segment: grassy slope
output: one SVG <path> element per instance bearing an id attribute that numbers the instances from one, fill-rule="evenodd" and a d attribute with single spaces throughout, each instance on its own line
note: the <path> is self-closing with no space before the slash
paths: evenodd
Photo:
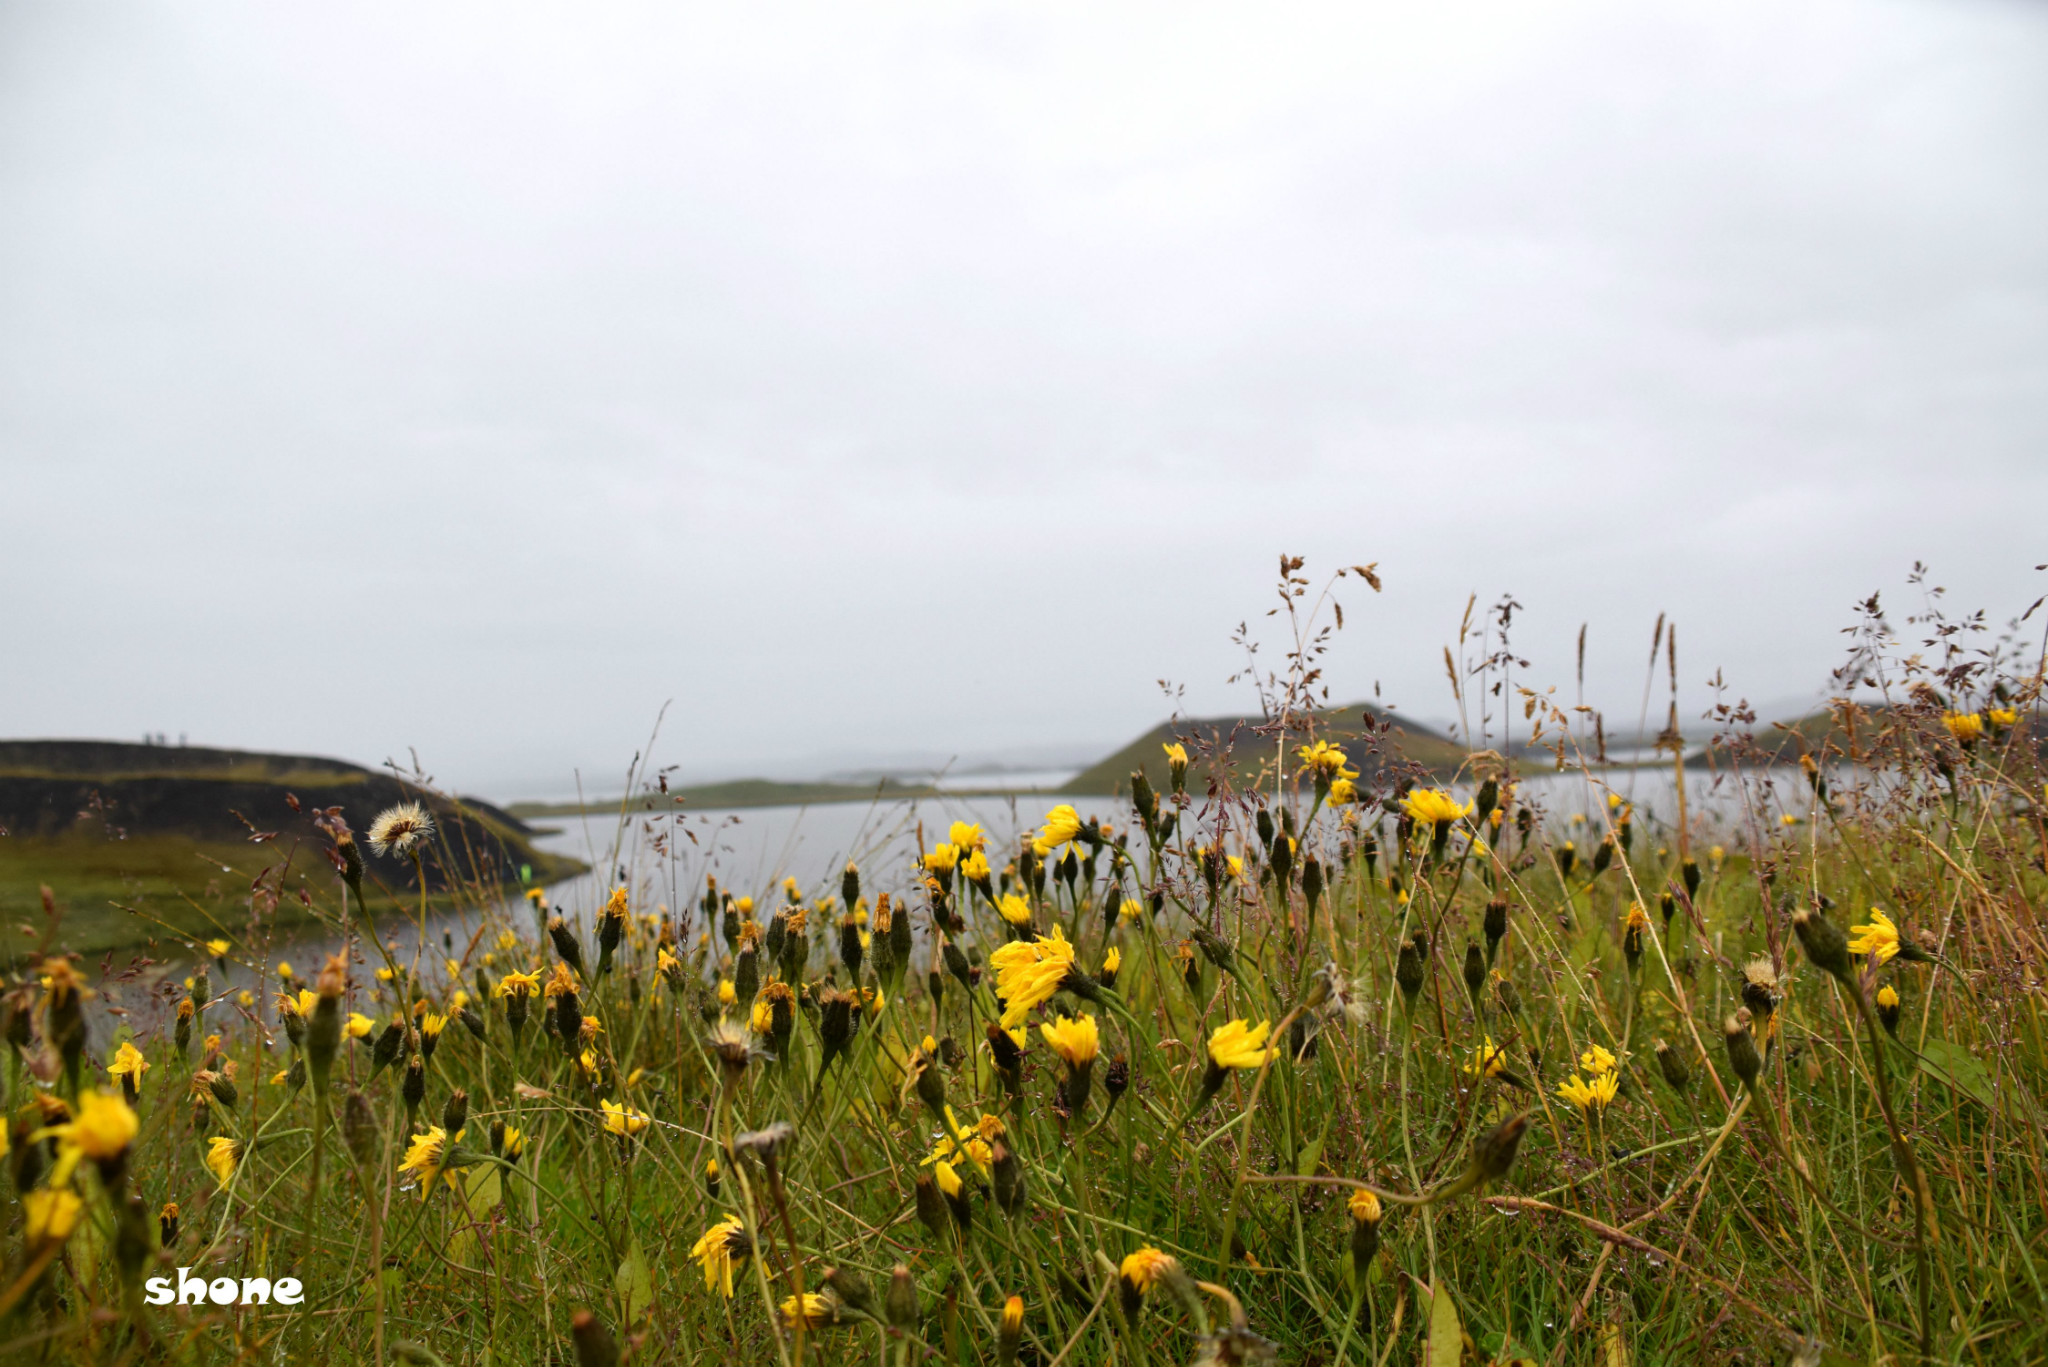
<path id="1" fill-rule="evenodd" d="M 1226 746 L 1234 787 L 1250 787 L 1263 775 L 1269 780 L 1275 757 L 1275 740 L 1254 734 L 1251 728 L 1263 724 L 1261 716 L 1180 719 L 1161 724 L 1090 767 L 1063 786 L 1065 792 L 1094 795 L 1113 795 L 1127 791 L 1131 774 L 1141 766 L 1156 791 L 1166 790 L 1168 777 L 1163 744 L 1178 740 L 1188 742 L 1192 762 L 1189 786 L 1199 792 Z M 1382 743 L 1384 760 L 1394 754 L 1440 773 L 1453 772 L 1466 756 L 1462 747 L 1438 733 L 1406 721 L 1394 720 L 1394 731 Z M 1358 742 L 1367 715 L 1384 722 L 1388 716 L 1364 704 L 1352 704 L 1317 715 L 1316 736 L 1348 744 L 1354 764 L 1367 768 L 1370 755 Z M 1290 736 L 1290 748 L 1299 741 Z"/>

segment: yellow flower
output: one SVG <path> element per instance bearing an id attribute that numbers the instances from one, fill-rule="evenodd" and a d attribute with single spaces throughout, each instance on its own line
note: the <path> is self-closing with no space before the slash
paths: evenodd
<path id="1" fill-rule="evenodd" d="M 657 949 L 657 972 L 663 975 L 670 975 L 680 971 L 681 963 L 665 944 Z"/>
<path id="2" fill-rule="evenodd" d="M 204 1160 L 205 1166 L 215 1175 L 220 1188 L 224 1190 L 229 1186 L 242 1156 L 242 1146 L 240 1141 L 226 1136 L 215 1136 L 209 1140 L 209 1150 Z"/>
<path id="3" fill-rule="evenodd" d="M 1625 929 L 1631 930 L 1644 931 L 1649 928 L 1649 918 L 1644 908 L 1640 902 L 1632 902 L 1628 911 L 1625 922 Z"/>
<path id="4" fill-rule="evenodd" d="M 212 957 L 222 958 L 231 950 L 231 942 L 223 938 L 214 938 L 205 942 L 205 948 Z"/>
<path id="5" fill-rule="evenodd" d="M 508 929 L 500 932 L 497 938 L 496 944 L 499 949 L 508 951 L 516 948 L 519 942 L 516 934 Z"/>
<path id="6" fill-rule="evenodd" d="M 1872 907 L 1870 911 L 1871 923 L 1851 926 L 1851 936 L 1847 947 L 1850 953 L 1858 955 L 1874 955 L 1880 966 L 1900 953 L 1900 937 L 1896 926 L 1880 908 Z"/>
<path id="7" fill-rule="evenodd" d="M 1185 746 L 1179 743 L 1162 743 L 1162 748 L 1171 769 L 1185 770 L 1190 762 Z"/>
<path id="8" fill-rule="evenodd" d="M 622 1136 L 635 1136 L 646 1130 L 651 1122 L 648 1114 L 621 1106 L 608 1100 L 601 1100 L 600 1107 L 603 1114 L 603 1128 L 605 1132 Z"/>
<path id="9" fill-rule="evenodd" d="M 1876 1003 L 1880 1008 L 1889 1009 L 1896 1009 L 1900 1003 L 1899 995 L 1891 984 L 1887 983 L 1880 988 L 1876 996 Z"/>
<path id="10" fill-rule="evenodd" d="M 1059 804 L 1046 814 L 1044 825 L 1033 841 L 1034 852 L 1042 858 L 1060 846 L 1070 843 L 1079 836 L 1083 824 L 1076 811 L 1070 804 Z"/>
<path id="11" fill-rule="evenodd" d="M 1001 896 L 997 903 L 998 914 L 1008 923 L 1019 926 L 1028 926 L 1031 921 L 1031 910 L 1026 898 L 1012 892 Z"/>
<path id="12" fill-rule="evenodd" d="M 319 997 L 313 989 L 301 989 L 294 1000 L 295 1009 L 303 1017 L 310 1019 L 317 1007 Z"/>
<path id="13" fill-rule="evenodd" d="M 1001 1320 L 1001 1332 L 1008 1338 L 1013 1340 L 1020 1337 L 1024 1312 L 1024 1303 L 1020 1295 L 1011 1295 L 1005 1302 Z"/>
<path id="14" fill-rule="evenodd" d="M 793 1331 L 800 1321 L 807 1332 L 827 1327 L 836 1322 L 836 1312 L 832 1302 L 820 1293 L 804 1292 L 801 1306 L 794 1294 L 783 1299 L 780 1308 L 785 1327 Z"/>
<path id="15" fill-rule="evenodd" d="M 934 1164 L 934 1175 L 943 1194 L 950 1198 L 959 1199 L 964 1189 L 964 1184 L 957 1172 L 950 1163 L 942 1160 Z"/>
<path id="16" fill-rule="evenodd" d="M 1163 1276 L 1178 1267 L 1177 1260 L 1154 1247 L 1144 1246 L 1124 1258 L 1120 1266 L 1120 1277 L 1142 1294 L 1148 1292 Z"/>
<path id="17" fill-rule="evenodd" d="M 139 1131 L 139 1118 L 120 1095 L 95 1088 L 82 1093 L 75 1119 L 37 1131 L 35 1137 L 53 1137 L 59 1139 L 65 1150 L 96 1161 L 114 1159 L 127 1150 Z"/>
<path id="18" fill-rule="evenodd" d="M 950 824 L 949 835 L 950 843 L 962 850 L 971 850 L 978 851 L 985 848 L 987 837 L 982 827 L 976 823 L 956 822 Z"/>
<path id="19" fill-rule="evenodd" d="M 1230 875 L 1233 880 L 1241 881 L 1243 876 L 1243 861 L 1241 857 L 1236 855 L 1227 855 L 1226 862 Z"/>
<path id="20" fill-rule="evenodd" d="M 1006 1029 L 1020 1024 L 1030 1011 L 1053 996 L 1073 966 L 1075 951 L 1058 926 L 1054 926 L 1050 935 L 1027 942 L 1014 942 L 1000 947 L 989 954 L 989 963 L 997 972 L 997 991 L 1007 1004 L 1000 1022 Z"/>
<path id="21" fill-rule="evenodd" d="M 1464 1071 L 1474 1076 L 1485 1077 L 1499 1076 L 1505 1069 L 1506 1050 L 1498 1048 L 1488 1036 L 1483 1036 L 1481 1047 L 1476 1051 L 1471 1062 L 1464 1066 Z"/>
<path id="22" fill-rule="evenodd" d="M 950 872 L 956 868 L 959 857 L 959 850 L 951 843 L 941 843 L 923 857 L 923 866 L 927 871 L 938 872 Z"/>
<path id="23" fill-rule="evenodd" d="M 1597 1074 L 1589 1085 L 1576 1075 L 1559 1085 L 1557 1089 L 1560 1096 L 1588 1114 L 1595 1107 L 1603 1109 L 1615 1100 L 1618 1093 L 1618 1072 L 1609 1071 Z"/>
<path id="24" fill-rule="evenodd" d="M 527 889 L 524 895 L 528 902 L 538 907 L 545 908 L 547 904 L 546 894 L 543 888 L 534 887 Z"/>
<path id="25" fill-rule="evenodd" d="M 772 1032 L 774 1015 L 772 1002 L 765 995 L 757 995 L 751 1009 L 750 1020 L 750 1029 L 756 1034 L 765 1036 Z"/>
<path id="26" fill-rule="evenodd" d="M 1276 1057 L 1279 1050 L 1266 1045 L 1271 1023 L 1263 1021 L 1256 1026 L 1251 1026 L 1243 1019 L 1236 1019 L 1213 1031 L 1208 1043 L 1209 1058 L 1217 1067 L 1232 1069 L 1256 1068 Z"/>
<path id="27" fill-rule="evenodd" d="M 1053 1021 L 1041 1023 L 1041 1033 L 1051 1049 L 1071 1067 L 1079 1067 L 1094 1061 L 1099 1049 L 1099 1034 L 1096 1019 L 1089 1014 L 1071 1018 L 1062 1016 Z"/>
<path id="28" fill-rule="evenodd" d="M 992 1141 L 1002 1138 L 1006 1131 L 1001 1118 L 985 1113 L 974 1128 L 963 1129 L 949 1104 L 946 1108 L 947 1131 L 939 1137 L 931 1152 L 920 1166 L 931 1165 L 943 1161 L 953 1161 L 963 1154 L 982 1172 L 988 1173 L 993 1161 Z M 961 1134 L 964 1144 L 957 1144 L 952 1136 L 956 1131 Z"/>
<path id="29" fill-rule="evenodd" d="M 717 993 L 719 1003 L 722 1008 L 730 1008 L 736 1003 L 736 986 L 730 979 L 721 979 L 718 984 Z"/>
<path id="30" fill-rule="evenodd" d="M 83 1202 L 77 1194 L 67 1189 L 39 1189 L 28 1192 L 21 1198 L 25 1217 L 25 1237 L 31 1246 L 66 1242 L 79 1223 Z"/>
<path id="31" fill-rule="evenodd" d="M 960 866 L 960 876 L 968 882 L 985 886 L 991 880 L 992 872 L 984 852 L 979 849 L 974 849 Z"/>
<path id="32" fill-rule="evenodd" d="M 280 961 L 276 966 L 276 976 L 282 981 L 288 982 L 294 975 L 292 965 L 287 961 Z"/>
<path id="33" fill-rule="evenodd" d="M 1717 867 L 1724 861 L 1726 852 L 1723 846 L 1716 844 L 1709 849 L 1710 862 Z"/>
<path id="34" fill-rule="evenodd" d="M 421 1200 L 427 1198 L 444 1164 L 449 1139 L 441 1126 L 432 1126 L 425 1134 L 416 1134 L 410 1141 L 405 1155 L 400 1165 L 400 1172 L 413 1172 L 418 1175 Z"/>
<path id="35" fill-rule="evenodd" d="M 375 1028 L 375 1021 L 359 1012 L 351 1012 L 345 1026 L 346 1033 L 350 1038 L 359 1039 L 369 1036 Z"/>
<path id="36" fill-rule="evenodd" d="M 1357 1188 L 1347 1202 L 1350 1215 L 1354 1220 L 1364 1224 L 1377 1223 L 1382 1217 L 1383 1211 L 1378 1197 L 1372 1192 L 1363 1188 Z"/>
<path id="37" fill-rule="evenodd" d="M 551 1001 L 563 993 L 572 993 L 576 991 L 575 982 L 566 964 L 557 959 L 543 989 L 544 996 Z"/>
<path id="38" fill-rule="evenodd" d="M 2017 724 L 2018 718 L 2018 710 L 2008 707 L 1997 707 L 1988 710 L 1987 715 L 1989 721 L 1994 725 L 2000 728 L 2009 728 Z"/>
<path id="39" fill-rule="evenodd" d="M 1445 791 L 1434 789 L 1415 789 L 1404 799 L 1403 806 L 1407 815 L 1418 825 L 1433 825 L 1458 820 L 1474 810 L 1472 804 L 1460 804 Z"/>
<path id="40" fill-rule="evenodd" d="M 1327 799 L 1334 805 L 1342 806 L 1356 804 L 1360 798 L 1355 784 L 1351 779 L 1340 777 L 1332 780 Z"/>
<path id="41" fill-rule="evenodd" d="M 706 1290 L 722 1289 L 724 1296 L 729 1299 L 734 1295 L 733 1280 L 734 1266 L 752 1255 L 752 1244 L 738 1215 L 730 1215 L 709 1228 L 692 1247 L 691 1256 L 699 1262 L 704 1272 Z"/>
<path id="42" fill-rule="evenodd" d="M 106 1068 L 110 1076 L 117 1079 L 127 1077 L 139 1093 L 142 1075 L 151 1065 L 131 1041 L 123 1041 L 116 1053 L 115 1061 Z"/>
<path id="43" fill-rule="evenodd" d="M 1338 746 L 1326 741 L 1317 741 L 1312 744 L 1298 747 L 1296 752 L 1306 768 L 1325 778 L 1333 778 L 1342 773 L 1348 762 L 1347 754 Z"/>
<path id="44" fill-rule="evenodd" d="M 1113 945 L 1107 950 L 1102 963 L 1102 976 L 1106 979 L 1113 979 L 1120 971 L 1122 957 L 1120 948 Z"/>
<path id="45" fill-rule="evenodd" d="M 1618 1062 L 1617 1057 L 1601 1046 L 1594 1044 L 1580 1056 L 1580 1067 L 1590 1074 L 1596 1075 L 1615 1070 Z"/>
<path id="46" fill-rule="evenodd" d="M 1977 713 L 1960 713 L 1950 712 L 1943 715 L 1942 722 L 1953 738 L 1960 744 L 1968 746 L 1980 738 L 1984 729 L 1984 719 Z"/>

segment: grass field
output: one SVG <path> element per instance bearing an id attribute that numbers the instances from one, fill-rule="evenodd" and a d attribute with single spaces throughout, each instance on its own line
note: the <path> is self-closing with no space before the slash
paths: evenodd
<path id="1" fill-rule="evenodd" d="M 666 906 L 653 877 L 544 930 L 544 907 L 514 913 L 453 958 L 402 930 L 245 1004 L 194 981 L 189 1028 L 136 1022 L 143 1071 L 132 1114 L 99 1095 L 123 1038 L 77 1039 L 71 967 L 51 961 L 7 995 L 13 1202 L 0 1293 L 0 1362 L 385 1363 L 1352 1363 L 2010 1363 L 2048 1356 L 2048 1171 L 2043 1168 L 2043 782 L 2031 744 L 2040 668 L 1899 659 L 1869 622 L 1874 674 L 1900 702 L 1806 772 L 1738 770 L 1742 817 L 1728 830 L 1602 800 L 1580 813 L 1527 807 L 1508 771 L 1464 801 L 1395 766 L 1352 782 L 1345 757 L 1288 734 L 1286 784 L 1257 790 L 1142 788 L 1113 832 L 1052 812 L 1020 841 L 959 827 L 915 869 L 820 869 L 809 886 L 727 889 L 680 877 L 685 903 Z M 302 1279 L 303 1305 L 150 1306 L 142 1281 L 183 1265 L 217 1276 Z M 1531 693 L 1521 723 L 1574 755 L 1570 718 Z M 650 815 L 643 835 L 687 874 L 690 852 Z M 1311 712 L 1284 679 L 1274 725 Z M 327 877 L 315 894 L 339 913 L 343 883 Z M 247 936 L 227 953 L 269 973 Z M 71 1106 L 86 1119 L 38 1139 Z"/>

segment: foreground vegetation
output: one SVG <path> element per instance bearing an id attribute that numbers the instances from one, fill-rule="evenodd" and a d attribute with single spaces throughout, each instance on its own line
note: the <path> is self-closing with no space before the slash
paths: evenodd
<path id="1" fill-rule="evenodd" d="M 1292 562 L 1282 588 L 1294 649 L 1262 689 L 1277 780 L 1250 790 L 1187 784 L 1203 757 L 1166 752 L 1166 782 L 1135 781 L 1128 822 L 1111 829 L 1058 807 L 1015 842 L 956 825 L 908 867 L 820 870 L 818 885 L 733 889 L 701 875 L 668 819 L 635 818 L 647 879 L 590 908 L 506 905 L 479 886 L 469 941 L 433 942 L 363 876 L 363 846 L 426 866 L 446 855 L 426 813 L 399 808 L 365 834 L 325 821 L 336 876 L 318 910 L 360 933 L 376 912 L 387 929 L 326 964 L 276 964 L 257 924 L 204 950 L 269 976 L 274 992 L 215 996 L 202 970 L 154 1022 L 88 1027 L 92 973 L 54 950 L 5 997 L 11 1191 L 0 1300 L 0 1362 L 1033 1362 L 2013 1362 L 2048 1352 L 2044 1310 L 2042 776 L 2032 737 L 2041 674 L 1945 630 L 1938 658 L 1898 660 L 1873 603 L 1843 688 L 1887 701 L 1846 753 L 1807 754 L 1804 768 L 1723 775 L 1726 827 L 1633 807 L 1587 772 L 1584 809 L 1538 811 L 1513 768 L 1482 753 L 1451 792 L 1424 783 L 1367 733 L 1341 749 L 1311 734 L 1321 635 Z M 1512 699 L 1517 729 L 1573 763 L 1581 720 L 1501 681 L 1506 642 L 1487 642 L 1461 680 L 1461 701 Z M 145 1280 L 184 1266 L 211 1277 L 301 1278 L 301 1305 L 149 1305 Z M 1748 717 L 1721 711 L 1737 752 Z"/>

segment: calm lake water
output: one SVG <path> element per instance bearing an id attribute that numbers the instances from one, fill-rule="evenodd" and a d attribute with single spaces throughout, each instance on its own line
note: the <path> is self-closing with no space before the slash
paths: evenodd
<path id="1" fill-rule="evenodd" d="M 840 873 L 849 858 L 859 864 L 868 890 L 899 893 L 909 884 L 915 852 L 945 840 L 952 821 L 979 822 L 997 852 L 1007 850 L 1058 801 L 1121 829 L 1131 818 L 1127 800 L 1023 793 L 1000 797 L 943 796 L 877 803 L 696 812 L 680 818 L 637 811 L 624 823 L 615 815 L 552 819 L 537 844 L 591 864 L 592 872 L 548 888 L 554 910 L 585 926 L 618 882 L 632 886 L 636 910 L 689 905 L 700 895 L 707 874 L 728 889 L 774 907 L 782 878 L 794 877 L 809 899 L 838 893 Z M 1676 811 L 1676 784 L 1669 768 L 1584 773 L 1540 774 L 1520 779 L 1519 797 L 1540 808 L 1553 831 L 1569 831 L 1576 814 L 1597 825 L 1609 789 L 1634 805 L 1639 830 L 1661 842 Z M 1692 771 L 1686 777 L 1689 812 L 1716 839 L 1738 846 L 1745 823 L 1743 791 L 1760 830 L 1775 826 L 1783 803 L 1803 811 L 1807 786 L 1796 770 L 1777 769 L 1720 780 Z M 237 945 L 226 967 L 207 961 L 216 991 L 251 988 L 264 1019 L 270 1019 L 268 974 L 281 959 L 309 976 L 341 943 L 333 929 L 313 923 L 275 929 L 262 944 Z M 124 1013 L 137 1029 L 166 1028 L 169 1018 L 162 993 L 198 965 L 174 952 L 129 984 L 112 988 L 101 1005 L 109 1024 Z M 471 910 L 430 915 L 420 953 L 423 964 L 468 958 L 483 917 Z M 392 915 L 382 923 L 409 961 L 419 937 L 411 921 Z M 522 903 L 510 909 L 512 924 L 529 938 L 539 934 L 534 918 Z M 240 1009 L 231 996 L 212 1011 Z"/>

